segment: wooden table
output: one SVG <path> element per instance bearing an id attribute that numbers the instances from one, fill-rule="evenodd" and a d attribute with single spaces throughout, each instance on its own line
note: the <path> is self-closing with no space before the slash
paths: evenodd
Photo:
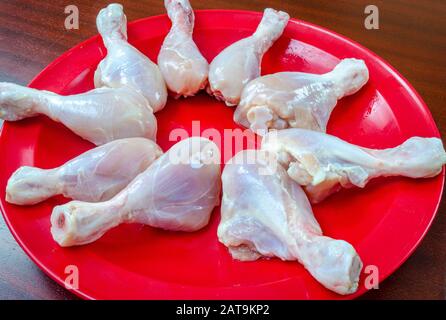
<path id="1" fill-rule="evenodd" d="M 328 28 L 359 42 L 387 60 L 411 82 L 427 103 L 443 135 L 446 129 L 446 19 L 446 1 L 440 0 L 385 0 L 341 0 L 334 1 L 328 0 L 240 0 L 236 1 L 216 0 L 192 0 L 195 9 L 243 9 L 261 11 L 267 6 L 287 11 L 290 15 Z M 79 0 L 71 1 L 4 0 L 0 0 L 0 81 L 10 81 L 25 85 L 48 64 L 65 51 L 80 42 L 96 34 L 95 19 L 99 10 L 111 1 L 96 1 Z M 402 267 L 380 285 L 380 289 L 369 292 L 362 298 L 371 299 L 446 299 L 446 205 L 443 199 L 437 218 L 420 246 Z M 0 218 L 0 299 L 71 299 L 75 297 L 50 279 L 34 265 L 13 239 L 2 218 Z M 122 0 L 129 21 L 153 15 L 164 14 L 163 0 Z M 376 4 L 380 11 L 380 30 L 367 30 L 364 26 L 364 9 L 369 4 Z M 80 12 L 80 30 L 65 30 L 64 25 L 66 4 L 76 4 Z"/>

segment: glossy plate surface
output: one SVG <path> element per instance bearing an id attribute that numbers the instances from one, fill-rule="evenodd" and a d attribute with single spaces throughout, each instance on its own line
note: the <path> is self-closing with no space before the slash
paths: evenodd
<path id="1" fill-rule="evenodd" d="M 51 237 L 49 217 L 54 206 L 68 201 L 59 196 L 35 206 L 21 207 L 5 203 L 5 188 L 8 177 L 20 166 L 29 165 L 50 168 L 60 165 L 93 146 L 45 116 L 4 124 L 0 139 L 0 196 L 2 212 L 17 241 L 36 264 L 63 286 L 66 276 L 66 266 L 75 265 L 79 271 L 79 288 L 72 291 L 84 298 L 189 299 L 200 298 L 215 299 L 325 299 L 342 297 L 323 288 L 296 262 L 284 262 L 277 259 L 243 262 L 233 261 L 226 248 L 218 242 L 216 233 L 220 212 L 216 209 L 208 226 L 199 232 L 187 234 L 162 231 L 140 225 L 122 225 L 112 230 L 94 244 L 66 249 L 58 247 Z M 328 132 L 355 144 L 375 148 L 393 147 L 411 136 L 438 137 L 439 133 L 428 109 L 413 88 L 391 67 L 376 55 L 348 39 L 319 27 L 297 20 L 291 20 L 281 38 L 263 58 L 262 74 L 283 71 L 298 71 L 318 73 L 329 71 L 342 58 L 353 57 L 365 60 L 370 71 L 370 81 L 360 92 L 339 102 L 328 125 Z M 427 231 L 434 217 L 441 197 L 445 171 L 440 176 L 430 179 L 413 180 L 402 178 L 379 179 L 370 183 L 364 190 L 353 189 L 340 192 L 314 208 L 315 214 L 326 235 L 348 241 L 356 248 L 365 265 L 378 266 L 380 280 L 384 279 L 407 259 Z M 66 52 L 37 76 L 29 86 L 65 94 L 79 93 L 93 88 L 93 75 L 98 63 L 106 54 L 101 39 L 97 36 Z M 193 120 L 200 120 L 200 132 L 212 127 L 223 133 L 224 128 L 237 128 L 232 119 L 233 110 L 202 93 L 195 97 L 177 100 L 170 99 L 165 109 L 158 113 L 158 142 L 165 151 L 175 142 L 168 139 L 172 128 L 183 128 L 191 133 Z M 260 20 L 262 13 L 239 11 L 197 11 L 194 37 L 198 46 L 209 61 L 226 46 L 252 33 Z M 129 42 L 155 61 L 161 44 L 170 27 L 170 23 L 166 16 L 157 16 L 129 23 Z M 343 298 L 353 298 L 365 292 L 363 273 L 358 293 Z"/>

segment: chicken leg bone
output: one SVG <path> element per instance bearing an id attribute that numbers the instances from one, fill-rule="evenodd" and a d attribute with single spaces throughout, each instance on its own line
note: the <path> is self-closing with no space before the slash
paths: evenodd
<path id="1" fill-rule="evenodd" d="M 98 239 L 110 229 L 122 223 L 140 223 L 159 228 L 177 231 L 194 231 L 204 227 L 208 222 L 213 208 L 219 204 L 220 183 L 220 154 L 217 146 L 208 139 L 195 137 L 181 141 L 160 157 L 147 169 L 136 177 L 130 184 L 113 198 L 105 202 L 93 203 L 74 201 L 54 208 L 51 218 L 51 232 L 55 241 L 60 245 L 65 247 L 90 243 Z"/>
<path id="2" fill-rule="evenodd" d="M 282 129 L 290 127 L 301 128 L 325 132 L 328 120 L 338 100 L 345 96 L 353 94 L 359 90 L 368 80 L 369 76 L 368 71 L 364 61 L 355 59 L 344 59 L 330 72 L 321 75 L 296 72 L 281 72 L 260 77 L 249 82 L 244 88 L 241 96 L 241 100 L 234 114 L 234 121 L 239 124 L 248 128 L 257 133 L 264 134 L 269 129 Z"/>
<path id="3" fill-rule="evenodd" d="M 244 261 L 255 260 L 261 257 L 277 257 L 283 260 L 297 260 L 325 287 L 340 294 L 349 294 L 356 291 L 362 266 L 361 260 L 353 247 L 345 241 L 333 239 L 322 235 L 321 228 L 315 219 L 309 202 L 304 192 L 299 185 L 289 178 L 285 170 L 280 165 L 272 166 L 270 161 L 264 160 L 271 157 L 267 151 L 246 150 L 239 153 L 227 163 L 222 174 L 223 194 L 221 212 L 222 217 L 218 230 L 218 237 L 221 242 L 228 247 L 232 255 L 236 259 Z"/>
<path id="4" fill-rule="evenodd" d="M 43 114 L 55 121 L 60 122 L 81 137 L 97 145 L 103 144 L 116 139 L 132 137 L 143 137 L 154 140 L 156 139 L 157 124 L 151 108 L 145 98 L 137 92 L 126 87 L 114 89 L 108 88 L 95 89 L 85 93 L 66 96 L 59 95 L 48 91 L 32 89 L 11 83 L 0 82 L 0 118 L 9 121 L 14 121 Z"/>
<path id="5" fill-rule="evenodd" d="M 260 76 L 261 62 L 264 54 L 282 34 L 290 16 L 287 13 L 269 8 L 265 10 L 261 21 L 253 35 L 236 42 L 226 48 L 214 58 L 210 65 L 209 76 L 209 85 L 207 89 L 208 93 L 225 102 L 229 106 L 236 106 L 239 102 L 243 87 L 250 81 Z"/>
<path id="6" fill-rule="evenodd" d="M 209 66 L 207 61 L 202 55 L 192 37 L 194 25 L 194 13 L 188 0 L 165 0 L 165 6 L 169 17 L 172 22 L 172 26 L 162 45 L 158 58 L 158 64 L 165 80 L 168 88 L 173 94 L 175 98 L 182 96 L 186 97 L 195 95 L 200 90 L 206 88 Z"/>
<path id="7" fill-rule="evenodd" d="M 323 133 L 301 129 L 288 129 L 268 133 L 262 143 L 262 149 L 277 153 L 282 165 L 286 167 L 290 177 L 304 187 L 312 202 L 316 203 L 321 201 L 329 195 L 337 191 L 342 187 L 346 188 L 354 186 L 363 188 L 370 179 L 381 176 L 403 176 L 413 178 L 426 178 L 438 175 L 446 161 L 446 154 L 440 139 L 436 138 L 429 138 L 413 137 L 396 147 L 382 150 L 360 147 L 346 142 L 336 137 Z"/>
<path id="8" fill-rule="evenodd" d="M 142 172 L 162 154 L 162 150 L 157 144 L 150 140 L 142 138 L 127 138 L 113 141 L 85 152 L 61 166 L 53 169 L 41 169 L 36 167 L 24 166 L 15 171 L 8 181 L 6 189 L 6 202 L 21 205 L 31 205 L 45 200 L 53 196 L 60 194 L 73 199 L 92 202 L 103 201 L 110 199 L 130 183 L 138 174 Z"/>
<path id="9" fill-rule="evenodd" d="M 167 99 L 167 91 L 166 86 L 158 66 L 147 57 L 127 42 L 127 20 L 121 4 L 110 4 L 99 12 L 96 22 L 98 30 L 101 35 L 107 50 L 107 55 L 99 64 L 94 76 L 94 83 L 97 88 L 104 86 L 114 88 L 125 86 L 130 87 L 142 94 L 147 100 L 155 113 L 165 107 Z"/>

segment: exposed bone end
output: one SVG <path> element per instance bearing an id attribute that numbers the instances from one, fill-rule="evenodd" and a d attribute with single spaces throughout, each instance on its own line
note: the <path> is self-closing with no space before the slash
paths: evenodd
<path id="1" fill-rule="evenodd" d="M 76 245 L 76 222 L 74 217 L 72 211 L 62 206 L 55 207 L 51 216 L 51 233 L 54 239 L 60 246 L 65 247 Z"/>
<path id="2" fill-rule="evenodd" d="M 46 170 L 38 168 L 26 166 L 23 166 L 18 169 L 12 174 L 7 183 L 6 192 L 6 202 L 19 205 L 32 205 L 45 200 L 61 192 L 61 191 L 58 185 L 57 176 L 52 170 Z"/>
<path id="3" fill-rule="evenodd" d="M 386 176 L 397 174 L 413 178 L 426 178 L 438 175 L 441 171 L 446 162 L 446 154 L 441 139 L 435 138 L 411 137 L 402 144 L 393 148 L 381 150 L 374 150 L 373 153 L 385 161 L 385 165 L 383 169 Z"/>
<path id="4" fill-rule="evenodd" d="M 333 78 L 333 79 L 339 87 L 339 98 L 353 94 L 360 90 L 367 82 L 369 78 L 369 72 L 367 67 L 364 61 L 359 59 L 350 58 L 348 59 L 343 59 L 328 75 Z"/>
<path id="5" fill-rule="evenodd" d="M 39 106 L 38 100 L 43 98 L 46 91 L 40 91 L 38 96 L 34 89 L 29 88 L 12 83 L 4 82 L 0 82 L 0 119 L 8 121 L 15 121 L 30 117 L 36 116 L 41 110 L 37 110 Z"/>
<path id="6" fill-rule="evenodd" d="M 164 5 L 170 18 L 174 18 L 177 11 L 180 11 L 181 14 L 186 15 L 189 19 L 189 23 L 193 24 L 194 16 L 193 10 L 188 0 L 164 0 Z"/>
<path id="7" fill-rule="evenodd" d="M 116 37 L 120 38 L 127 39 L 127 19 L 124 13 L 122 4 L 112 3 L 105 8 L 101 9 L 98 15 L 96 20 L 97 28 L 100 34 L 104 37 L 110 37 L 114 38 Z"/>
<path id="8" fill-rule="evenodd" d="M 51 231 L 53 238 L 60 246 L 65 247 L 83 245 L 97 240 L 107 231 L 123 222 L 119 214 L 119 207 L 107 205 L 106 202 L 98 203 L 90 203 L 78 201 L 73 201 L 64 205 L 56 206 L 53 210 L 51 217 Z M 105 208 L 109 208 L 107 211 L 102 208 L 105 203 Z"/>
<path id="9" fill-rule="evenodd" d="M 258 26 L 254 36 L 266 39 L 268 44 L 265 48 L 270 47 L 280 36 L 283 32 L 285 27 L 287 24 L 290 17 L 288 13 L 270 8 L 265 8 L 262 19 Z"/>
<path id="10" fill-rule="evenodd" d="M 264 9 L 264 14 L 265 18 L 270 19 L 271 19 L 276 22 L 281 22 L 282 25 L 285 25 L 288 21 L 290 17 L 289 14 L 283 11 L 276 10 L 272 8 L 268 8 Z"/>
<path id="11" fill-rule="evenodd" d="M 344 295 L 351 294 L 357 291 L 359 283 L 359 279 L 363 264 L 355 249 L 348 243 L 342 240 L 336 240 L 326 237 L 321 237 L 313 243 L 309 254 L 303 262 L 308 271 L 325 287 L 339 294 Z"/>

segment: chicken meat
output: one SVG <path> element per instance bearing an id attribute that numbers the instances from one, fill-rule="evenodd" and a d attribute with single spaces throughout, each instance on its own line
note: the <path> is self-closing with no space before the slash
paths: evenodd
<path id="1" fill-rule="evenodd" d="M 36 167 L 24 166 L 15 171 L 8 181 L 6 191 L 6 201 L 13 204 L 24 205 L 32 205 L 59 194 L 72 199 L 86 201 L 95 202 L 108 200 L 128 185 L 138 174 L 142 172 L 162 154 L 161 148 L 153 141 L 143 138 L 128 138 L 113 141 L 85 152 L 61 166 L 53 169 L 41 169 Z"/>
<path id="2" fill-rule="evenodd" d="M 446 161 L 446 154 L 441 140 L 437 138 L 412 137 L 396 147 L 385 149 L 370 149 L 351 144 L 331 135 L 314 131 L 294 128 L 276 131 L 272 131 L 265 136 L 262 142 L 262 149 L 274 152 L 278 155 L 279 162 L 286 168 L 289 176 L 299 184 L 304 187 L 312 202 L 317 203 L 343 187 L 348 188 L 354 186 L 363 188 L 370 179 L 381 176 L 403 176 L 413 178 L 426 178 L 438 175 Z"/>
<path id="3" fill-rule="evenodd" d="M 239 104 L 234 115 L 235 122 L 257 133 L 264 134 L 270 129 L 282 129 L 290 127 L 307 129 L 325 132 L 328 120 L 339 99 L 355 93 L 368 81 L 369 75 L 368 70 L 363 60 L 353 59 L 344 59 L 330 72 L 321 75 L 296 72 L 281 72 L 260 77 L 251 81 L 244 87 Z"/>
<path id="4" fill-rule="evenodd" d="M 314 216 L 309 202 L 302 188 L 288 176 L 284 168 L 276 163 L 272 154 L 267 151 L 244 150 L 240 152 L 226 164 L 222 176 L 223 193 L 221 211 L 221 221 L 218 227 L 218 240 L 228 247 L 233 258 L 244 261 L 251 261 L 263 257 L 277 257 L 283 260 L 297 260 L 325 287 L 340 294 L 351 294 L 357 290 L 359 278 L 362 267 L 362 262 L 354 248 L 348 243 L 342 240 L 336 240 L 323 235 L 320 226 Z"/>
<path id="5" fill-rule="evenodd" d="M 133 180 L 130 184 L 114 197 L 107 201 L 94 203 L 74 201 L 54 208 L 51 218 L 51 232 L 55 241 L 63 247 L 87 244 L 99 239 L 106 231 L 122 223 L 139 223 L 168 230 L 179 231 L 194 231 L 204 227 L 208 222 L 213 209 L 219 202 L 221 178 L 220 171 L 220 153 L 218 148 L 213 142 L 204 138 L 194 137 L 182 141 L 176 144 Z"/>
<path id="6" fill-rule="evenodd" d="M 158 64 L 168 88 L 173 94 L 175 98 L 182 96 L 186 97 L 195 95 L 200 90 L 206 88 L 209 66 L 207 61 L 203 56 L 192 38 L 195 17 L 191 6 L 188 0 L 165 0 L 165 6 L 169 17 L 172 22 L 172 26 L 163 43 L 158 56 Z"/>
<path id="7" fill-rule="evenodd" d="M 47 91 L 34 89 L 10 83 L 0 82 L 0 118 L 9 121 L 15 121 L 43 114 L 55 121 L 63 124 L 72 131 L 81 137 L 97 145 L 103 144 L 120 138 L 143 137 L 156 140 L 157 122 L 147 101 L 143 96 L 134 90 L 126 87 L 118 88 L 99 88 L 80 94 L 64 96 Z"/>
<path id="8" fill-rule="evenodd" d="M 238 104 L 244 86 L 250 81 L 260 76 L 261 68 L 261 62 L 264 54 L 282 34 L 290 16 L 287 13 L 269 8 L 265 10 L 261 21 L 253 35 L 238 41 L 232 44 L 226 48 L 214 58 L 210 65 L 209 76 L 209 84 L 207 88 L 208 93 L 225 102 L 229 106 L 234 106 Z"/>
<path id="9" fill-rule="evenodd" d="M 148 101 L 154 113 L 164 108 L 167 100 L 167 91 L 165 83 L 161 73 L 157 65 L 127 41 L 127 20 L 121 4 L 110 4 L 99 12 L 96 22 L 98 30 L 102 37 L 105 46 L 107 50 L 107 56 L 99 63 L 94 76 L 94 83 L 97 88 L 106 86 L 107 87 L 115 88 L 126 86 L 130 87 L 142 94 Z"/>

